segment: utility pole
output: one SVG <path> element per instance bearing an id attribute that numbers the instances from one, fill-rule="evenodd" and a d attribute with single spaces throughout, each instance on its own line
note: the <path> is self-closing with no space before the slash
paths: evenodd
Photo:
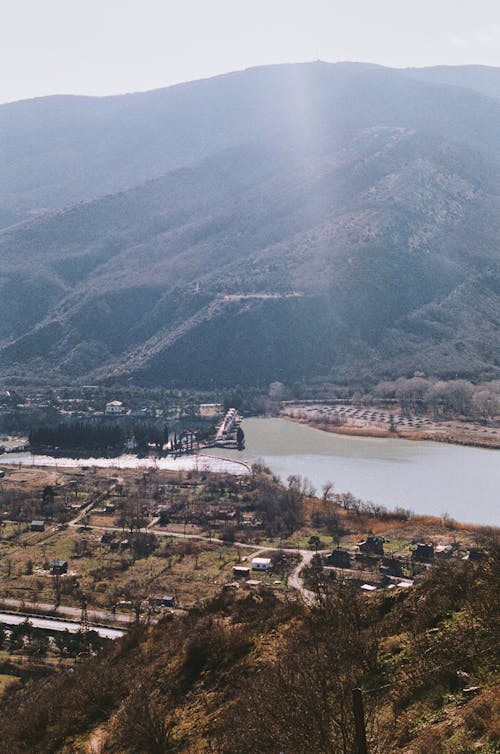
<path id="1" fill-rule="evenodd" d="M 355 730 L 355 750 L 356 754 L 368 754 L 368 750 L 366 740 L 365 721 L 364 716 L 362 691 L 358 688 L 352 689 L 353 707 Z"/>

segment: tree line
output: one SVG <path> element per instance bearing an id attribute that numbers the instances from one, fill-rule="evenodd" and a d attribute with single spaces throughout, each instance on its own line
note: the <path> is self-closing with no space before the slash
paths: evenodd
<path id="1" fill-rule="evenodd" d="M 500 381 L 495 380 L 477 385 L 463 379 L 450 380 L 446 381 L 416 376 L 410 378 L 401 378 L 394 380 L 386 380 L 379 382 L 373 391 L 372 399 L 393 400 L 400 404 L 403 411 L 430 412 L 438 416 L 458 415 L 486 420 L 495 418 L 500 412 Z"/>
<path id="2" fill-rule="evenodd" d="M 62 449 L 81 448 L 87 450 L 114 449 L 121 449 L 128 440 L 134 439 L 138 449 L 144 449 L 153 443 L 159 450 L 169 441 L 169 434 L 167 425 L 160 426 L 153 423 L 141 423 L 130 425 L 126 427 L 111 423 L 105 424 L 98 424 L 90 422 L 66 422 L 53 425 L 43 425 L 31 429 L 29 436 L 29 443 L 32 448 L 41 448 Z"/>

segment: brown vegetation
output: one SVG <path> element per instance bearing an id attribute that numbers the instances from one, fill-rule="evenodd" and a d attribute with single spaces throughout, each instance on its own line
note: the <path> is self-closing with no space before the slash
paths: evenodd
<path id="1" fill-rule="evenodd" d="M 493 544 L 489 559 L 481 564 L 447 563 L 433 569 L 419 587 L 368 597 L 342 583 L 320 590 L 318 604 L 310 610 L 299 603 L 283 601 L 268 591 L 241 597 L 229 591 L 182 618 L 165 620 L 155 627 L 142 627 L 85 664 L 49 680 L 6 692 L 0 714 L 5 751 L 16 754 L 29 750 L 44 754 L 85 752 L 88 740 L 99 740 L 99 751 L 119 754 L 164 754 L 168 752 L 233 754 L 316 751 L 320 754 L 354 754 L 351 690 L 358 685 L 364 690 L 369 754 L 423 753 L 446 754 L 476 750 L 493 754 L 499 742 L 498 707 L 495 695 L 498 625 L 499 550 Z"/>

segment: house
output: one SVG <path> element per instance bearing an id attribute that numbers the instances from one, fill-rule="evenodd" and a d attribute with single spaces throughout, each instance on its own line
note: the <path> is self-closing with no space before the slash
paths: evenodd
<path id="1" fill-rule="evenodd" d="M 120 415 L 126 412 L 123 403 L 120 401 L 114 400 L 107 403 L 105 409 L 105 415 Z"/>
<path id="2" fill-rule="evenodd" d="M 199 405 L 199 411 L 200 417 L 205 418 L 214 418 L 218 416 L 223 413 L 223 408 L 222 404 L 214 403 L 203 403 Z"/>
<path id="3" fill-rule="evenodd" d="M 252 571 L 268 571 L 271 566 L 271 558 L 264 558 L 256 557 L 252 559 Z"/>
<path id="4" fill-rule="evenodd" d="M 350 568 L 350 557 L 348 551 L 340 548 L 339 548 L 332 551 L 331 555 L 328 555 L 325 559 L 328 565 L 340 568 Z"/>
<path id="5" fill-rule="evenodd" d="M 249 567 L 241 566 L 233 566 L 232 570 L 233 574 L 236 578 L 244 578 L 242 577 L 248 578 L 250 575 L 250 569 Z"/>
<path id="6" fill-rule="evenodd" d="M 45 530 L 45 522 L 42 520 L 33 520 L 30 525 L 30 529 L 31 531 L 42 532 Z"/>
<path id="7" fill-rule="evenodd" d="M 383 545 L 385 541 L 383 537 L 370 536 L 363 540 L 357 543 L 361 553 L 366 554 L 379 555 L 383 555 L 384 553 Z"/>
<path id="8" fill-rule="evenodd" d="M 380 567 L 380 571 L 385 574 L 389 576 L 398 577 L 404 577 L 402 562 L 396 558 L 383 558 L 382 563 Z"/>
<path id="9" fill-rule="evenodd" d="M 62 575 L 67 573 L 68 567 L 67 561 L 63 560 L 56 559 L 49 562 L 49 567 L 52 575 Z"/>
<path id="10" fill-rule="evenodd" d="M 412 559 L 419 562 L 429 562 L 434 560 L 434 546 L 431 544 L 422 543 L 418 543 L 416 549 L 412 551 Z"/>

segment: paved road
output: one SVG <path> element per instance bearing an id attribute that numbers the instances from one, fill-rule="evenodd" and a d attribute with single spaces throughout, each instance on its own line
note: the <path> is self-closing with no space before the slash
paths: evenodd
<path id="1" fill-rule="evenodd" d="M 81 624 L 78 622 L 28 614 L 0 612 L 0 623 L 12 626 L 22 624 L 28 618 L 33 627 L 47 629 L 54 631 L 68 631 L 71 633 L 78 633 L 81 629 Z M 90 629 L 97 632 L 100 637 L 111 639 L 121 638 L 125 634 L 125 630 L 94 625 L 89 625 Z"/>
<path id="2" fill-rule="evenodd" d="M 80 619 L 81 615 L 81 609 L 76 607 L 66 606 L 56 606 L 53 604 L 35 602 L 11 598 L 0 598 L 0 605 L 5 608 L 11 608 L 23 611 L 40 611 L 49 615 Z M 99 623 L 122 623 L 126 624 L 135 620 L 131 614 L 123 613 L 115 613 L 111 611 L 95 609 L 88 609 L 88 614 L 89 620 Z"/>

